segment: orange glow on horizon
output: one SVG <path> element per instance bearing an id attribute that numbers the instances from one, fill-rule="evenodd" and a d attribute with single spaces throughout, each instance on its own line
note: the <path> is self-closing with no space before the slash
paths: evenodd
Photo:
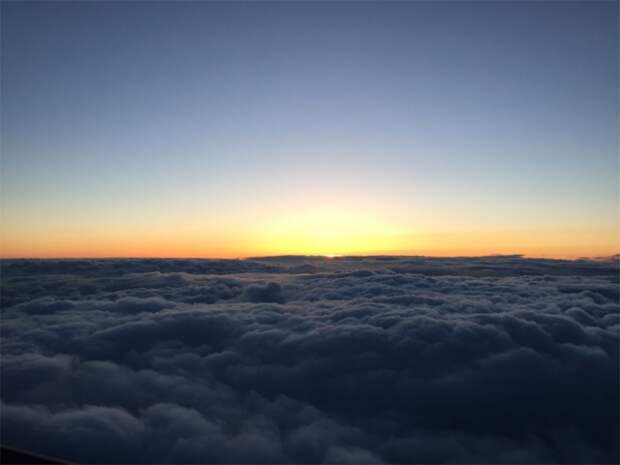
<path id="1" fill-rule="evenodd" d="M 355 214 L 339 217 L 328 213 L 318 222 L 316 213 L 282 218 L 277 221 L 256 225 L 251 229 L 214 232 L 200 230 L 135 232 L 108 231 L 87 236 L 52 230 L 47 234 L 8 234 L 5 230 L 0 241 L 0 258 L 18 258 L 240 258 L 281 255 L 308 255 L 332 257 L 347 255 L 393 255 L 464 256 L 505 255 L 520 254 L 525 256 L 570 259 L 585 257 L 603 257 L 618 254 L 620 250 L 619 237 L 614 230 L 604 232 L 584 230 L 565 231 L 561 233 L 550 231 L 492 231 L 435 233 L 429 232 L 411 233 L 398 227 L 375 222 Z M 332 230 L 320 231 L 326 223 L 331 224 Z"/>

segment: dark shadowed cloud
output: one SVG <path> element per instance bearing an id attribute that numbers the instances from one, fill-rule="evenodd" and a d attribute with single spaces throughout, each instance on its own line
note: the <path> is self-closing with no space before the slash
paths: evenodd
<path id="1" fill-rule="evenodd" d="M 382 257 L 253 259 L 245 261 L 168 260 L 2 261 L 2 443 L 82 463 L 618 463 L 619 315 L 618 261 L 576 261 L 534 260 L 511 256 L 464 259 L 443 259 Z"/>

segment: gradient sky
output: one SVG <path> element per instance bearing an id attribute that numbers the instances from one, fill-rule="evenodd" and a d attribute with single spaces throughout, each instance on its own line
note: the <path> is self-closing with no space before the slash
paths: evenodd
<path id="1" fill-rule="evenodd" d="M 620 251 L 618 168 L 618 2 L 130 2 L 2 2 L 2 95 L 1 256 L 6 257 L 144 256 L 238 257 L 271 254 L 347 254 L 382 253 L 468 255 L 503 253 L 564 257 L 608 255 Z"/>

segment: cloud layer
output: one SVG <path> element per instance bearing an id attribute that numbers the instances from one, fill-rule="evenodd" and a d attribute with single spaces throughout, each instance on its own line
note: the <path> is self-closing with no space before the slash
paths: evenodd
<path id="1" fill-rule="evenodd" d="M 333 259 L 286 257 L 233 261 L 200 260 L 2 261 L 2 304 L 1 415 L 3 444 L 83 463 L 618 463 L 619 407 L 619 290 L 617 261 L 583 261 L 531 260 L 513 256 L 470 259 L 443 259 L 382 257 Z"/>

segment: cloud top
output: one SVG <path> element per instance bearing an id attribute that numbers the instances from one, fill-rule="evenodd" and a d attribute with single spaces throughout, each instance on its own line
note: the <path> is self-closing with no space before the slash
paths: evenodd
<path id="1" fill-rule="evenodd" d="M 2 261 L 2 429 L 4 444 L 80 463 L 614 463 L 618 461 L 619 319 L 618 260 L 578 261 L 535 260 L 508 256 L 473 258 L 433 259 L 422 257 L 292 257 L 243 260 L 132 260 Z"/>

